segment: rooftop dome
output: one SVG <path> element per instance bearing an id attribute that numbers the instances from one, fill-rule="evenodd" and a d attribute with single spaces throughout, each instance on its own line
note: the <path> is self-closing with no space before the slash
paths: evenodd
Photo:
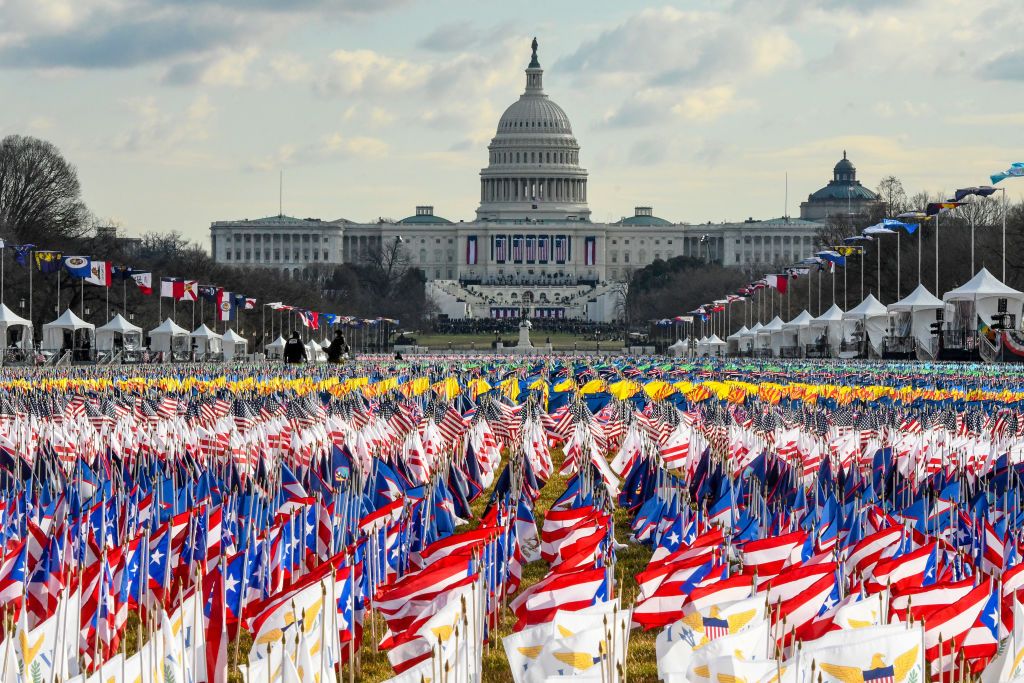
<path id="1" fill-rule="evenodd" d="M 834 166 L 834 173 L 847 172 L 855 173 L 856 169 L 853 163 L 847 158 L 846 151 L 844 150 L 842 159 Z"/>
<path id="2" fill-rule="evenodd" d="M 856 178 L 856 167 L 848 158 L 845 149 L 841 158 L 834 167 L 833 179 L 824 187 L 809 195 L 809 201 L 858 200 L 877 200 L 877 195 L 873 191 L 863 186 Z"/>
<path id="3" fill-rule="evenodd" d="M 551 133 L 572 134 L 571 125 L 567 115 L 559 105 L 551 100 L 544 93 L 538 94 L 524 93 L 519 100 L 508 107 L 500 118 L 497 129 L 498 133 L 514 134 L 519 133 L 533 134 L 538 133 Z"/>
<path id="4" fill-rule="evenodd" d="M 535 38 L 532 43 L 532 57 L 527 69 L 527 80 L 526 89 L 519 99 L 507 108 L 499 120 L 497 131 L 499 135 L 506 133 L 522 133 L 526 134 L 553 133 L 571 135 L 571 125 L 568 117 L 562 108 L 550 99 L 543 90 L 543 71 L 539 63 L 537 52 L 538 45 Z"/>
<path id="5" fill-rule="evenodd" d="M 653 215 L 653 211 L 652 207 L 646 206 L 636 206 L 634 216 L 623 218 L 615 224 L 622 226 L 672 226 L 671 222 L 667 220 Z"/>
<path id="6" fill-rule="evenodd" d="M 434 215 L 434 206 L 416 206 L 416 214 L 399 220 L 398 223 L 403 224 L 452 224 L 452 221 L 439 216 Z"/>

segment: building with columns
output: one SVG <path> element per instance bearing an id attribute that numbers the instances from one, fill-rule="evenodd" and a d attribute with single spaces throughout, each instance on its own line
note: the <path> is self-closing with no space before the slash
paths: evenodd
<path id="1" fill-rule="evenodd" d="M 526 307 L 532 316 L 609 321 L 617 317 L 631 272 L 656 260 L 685 255 L 731 266 L 767 266 L 790 264 L 814 253 L 821 224 L 803 217 L 711 224 L 686 224 L 657 217 L 652 206 L 636 206 L 632 215 L 612 223 L 592 223 L 588 200 L 588 171 L 580 165 L 580 148 L 567 113 L 545 93 L 535 39 L 522 95 L 503 112 L 488 148 L 487 166 L 480 171 L 480 201 L 474 220 L 452 221 L 437 214 L 432 206 L 416 206 L 413 214 L 403 219 L 365 222 L 278 216 L 211 223 L 211 249 L 217 263 L 274 268 L 291 278 L 316 279 L 326 266 L 356 262 L 395 242 L 408 254 L 410 264 L 423 270 L 428 280 L 428 292 L 443 313 L 452 317 L 512 317 Z"/>

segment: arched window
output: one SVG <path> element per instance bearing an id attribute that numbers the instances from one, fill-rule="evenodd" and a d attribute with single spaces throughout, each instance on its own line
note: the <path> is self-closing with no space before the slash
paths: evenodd
<path id="1" fill-rule="evenodd" d="M 419 252 L 419 261 L 421 264 L 425 264 L 427 260 L 427 253 L 426 249 L 420 249 Z"/>

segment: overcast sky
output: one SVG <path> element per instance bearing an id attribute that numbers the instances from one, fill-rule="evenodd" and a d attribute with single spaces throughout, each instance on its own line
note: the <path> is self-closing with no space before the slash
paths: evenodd
<path id="1" fill-rule="evenodd" d="M 479 196 L 478 175 L 500 114 L 522 92 L 531 36 L 538 37 L 547 93 L 568 112 L 590 174 L 589 197 L 593 221 L 616 220 L 640 204 L 675 222 L 777 217 L 783 213 L 786 171 L 789 176 L 789 211 L 831 177 L 831 168 L 845 148 L 869 188 L 885 175 L 898 175 L 910 192 L 985 183 L 988 175 L 1024 158 L 1024 50 L 1020 41 L 1024 3 L 1007 0 L 743 0 L 650 4 L 604 0 L 489 1 L 450 0 L 0 0 L 0 135 L 22 132 L 52 140 L 79 169 L 86 201 L 97 215 L 118 221 L 129 234 L 172 229 L 206 242 L 210 221 L 277 214 L 279 174 L 283 170 L 285 214 L 361 221 L 408 216 L 417 204 L 433 204 L 440 216 L 472 220 Z M 1015 197 L 1024 194 L 1024 181 L 1011 181 Z"/>

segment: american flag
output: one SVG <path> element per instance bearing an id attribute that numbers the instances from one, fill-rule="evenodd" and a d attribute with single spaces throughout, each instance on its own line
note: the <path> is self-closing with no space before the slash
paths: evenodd
<path id="1" fill-rule="evenodd" d="M 568 236 L 559 235 L 554 237 L 554 259 L 556 263 L 563 264 L 568 260 Z"/>

